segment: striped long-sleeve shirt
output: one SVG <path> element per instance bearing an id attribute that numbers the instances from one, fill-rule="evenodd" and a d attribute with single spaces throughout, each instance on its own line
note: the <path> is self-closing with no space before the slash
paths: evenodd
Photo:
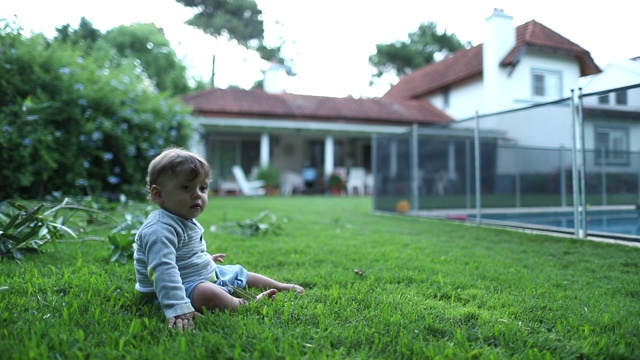
<path id="1" fill-rule="evenodd" d="M 204 229 L 195 219 L 190 221 L 172 214 L 162 209 L 152 212 L 139 230 L 135 239 L 136 247 L 134 255 L 134 264 L 137 282 L 134 288 L 143 293 L 155 293 L 167 318 L 194 311 L 185 293 L 183 283 L 201 279 L 209 279 L 215 277 L 216 264 L 207 252 L 206 244 L 203 238 Z"/>

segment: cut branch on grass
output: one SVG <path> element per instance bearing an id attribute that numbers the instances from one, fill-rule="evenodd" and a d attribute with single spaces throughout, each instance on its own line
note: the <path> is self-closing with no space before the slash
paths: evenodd
<path id="1" fill-rule="evenodd" d="M 73 232 L 57 223 L 50 217 L 45 214 L 43 210 L 46 205 L 42 204 L 30 209 L 26 205 L 13 201 L 6 202 L 9 208 L 0 212 L 0 255 L 10 258 L 19 259 L 24 257 L 23 251 L 38 250 L 42 245 L 60 238 L 65 235 L 60 230 L 73 234 Z"/>
<path id="2" fill-rule="evenodd" d="M 109 224 L 111 228 L 115 227 L 112 231 L 114 241 L 111 237 L 101 240 L 110 242 L 112 247 L 112 256 L 121 261 L 133 253 L 132 246 L 134 233 L 145 217 L 142 215 L 125 213 L 125 222 L 120 222 L 108 213 L 94 208 L 72 204 L 68 198 L 64 198 L 58 205 L 40 204 L 30 207 L 22 203 L 14 201 L 7 201 L 0 204 L 0 256 L 15 259 L 22 259 L 26 251 L 39 251 L 41 247 L 48 243 L 55 245 L 65 237 L 73 237 L 74 241 L 97 240 L 93 237 L 79 238 L 78 234 L 87 232 L 87 228 L 91 226 L 95 230 Z M 88 215 L 88 219 L 77 219 L 77 215 L 81 213 Z M 130 238 L 124 240 L 125 236 Z"/>
<path id="3" fill-rule="evenodd" d="M 259 235 L 264 236 L 272 234 L 277 235 L 281 234 L 283 230 L 283 224 L 288 222 L 288 218 L 277 218 L 279 217 L 268 210 L 264 210 L 256 217 L 244 220 L 222 224 L 220 227 L 228 233 L 249 236 L 257 236 Z"/>

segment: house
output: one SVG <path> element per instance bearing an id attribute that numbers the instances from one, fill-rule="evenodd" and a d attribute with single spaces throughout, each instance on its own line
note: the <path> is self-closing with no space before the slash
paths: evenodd
<path id="1" fill-rule="evenodd" d="M 363 166 L 369 169 L 371 160 L 371 137 L 377 134 L 398 134 L 406 132 L 411 125 L 445 125 L 454 130 L 476 115 L 498 113 L 571 97 L 581 78 L 601 73 L 588 51 L 540 23 L 534 20 L 513 28 L 512 17 L 497 9 L 487 20 L 487 37 L 485 43 L 455 53 L 441 61 L 424 67 L 403 78 L 379 99 L 338 98 L 296 95 L 278 91 L 277 86 L 264 87 L 269 90 L 212 89 L 183 97 L 193 108 L 193 119 L 200 127 L 201 151 L 213 165 L 214 171 L 221 179 L 228 178 L 232 164 L 240 164 L 247 173 L 255 166 L 275 165 L 280 170 L 301 171 L 303 162 L 308 161 L 326 178 L 337 167 Z M 564 103 L 555 107 L 556 115 L 537 117 L 532 131 L 531 121 L 508 122 L 488 118 L 482 125 L 483 129 L 502 132 L 504 140 L 532 146 L 571 146 L 571 109 Z M 567 118 L 561 125 L 557 118 Z"/>
<path id="2" fill-rule="evenodd" d="M 630 59 L 623 59 L 615 60 L 603 66 L 602 72 L 581 78 L 579 84 L 584 93 L 591 93 L 640 84 L 640 56 Z M 602 105 L 610 103 L 606 100 L 600 99 L 597 101 Z M 640 106 L 640 104 L 633 104 L 635 107 Z M 620 106 L 625 104 L 616 104 Z"/>
<path id="3" fill-rule="evenodd" d="M 595 151 L 591 165 L 603 165 L 612 166 L 632 172 L 638 171 L 638 167 L 631 158 L 631 153 L 640 151 L 640 56 L 632 59 L 625 59 L 613 61 L 603 67 L 603 72 L 580 79 L 580 86 L 583 97 L 583 106 L 585 134 L 585 148 Z"/>
<path id="4" fill-rule="evenodd" d="M 423 67 L 402 79 L 381 98 L 390 100 L 411 99 L 424 99 L 458 121 L 472 118 L 477 114 L 493 114 L 571 97 L 571 91 L 578 88 L 580 77 L 596 74 L 601 71 L 587 51 L 539 22 L 532 20 L 514 28 L 512 24 L 512 17 L 496 8 L 493 14 L 486 20 L 487 28 L 486 42 L 470 49 L 459 51 L 440 62 Z M 520 120 L 516 125 L 513 121 L 499 121 L 502 119 L 488 119 L 480 123 L 481 127 L 506 130 L 508 138 L 520 144 L 535 146 L 571 146 L 571 125 L 568 120 L 563 125 L 555 122 L 558 116 L 548 116 L 534 120 L 538 129 L 555 128 L 554 136 L 532 136 L 531 121 Z"/>
<path id="5" fill-rule="evenodd" d="M 578 86 L 578 78 L 601 72 L 588 51 L 538 22 L 533 20 L 514 28 L 512 24 L 512 17 L 505 15 L 502 10 L 495 9 L 493 14 L 487 20 L 487 37 L 485 42 L 470 49 L 459 51 L 440 62 L 428 65 L 401 79 L 383 98 L 394 99 L 425 99 L 454 118 L 461 119 L 473 116 L 476 111 L 485 114 L 508 110 L 554 100 L 571 95 L 570 91 Z"/>
<path id="6" fill-rule="evenodd" d="M 194 148 L 205 156 L 211 164 L 217 181 L 233 180 L 230 167 L 238 163 L 248 175 L 255 166 L 261 167 L 272 165 L 282 171 L 301 172 L 305 162 L 317 169 L 321 177 L 328 177 L 337 167 L 346 168 L 360 166 L 370 170 L 371 156 L 371 135 L 376 134 L 393 134 L 404 133 L 411 124 L 427 125 L 451 122 L 452 118 L 428 103 L 420 100 L 388 101 L 384 99 L 365 99 L 307 96 L 259 90 L 211 89 L 186 96 L 182 99 L 193 107 L 193 118 L 200 128 L 200 136 Z"/>

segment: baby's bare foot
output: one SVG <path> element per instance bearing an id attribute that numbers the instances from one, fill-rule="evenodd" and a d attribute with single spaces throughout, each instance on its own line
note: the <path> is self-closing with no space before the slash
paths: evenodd
<path id="1" fill-rule="evenodd" d="M 278 292 L 278 290 L 274 289 L 270 289 L 268 290 L 263 292 L 256 296 L 256 300 L 258 301 L 264 298 L 272 299 L 276 298 L 276 296 Z"/>
<path id="2" fill-rule="evenodd" d="M 289 290 L 291 290 L 295 291 L 299 294 L 304 294 L 305 290 L 304 288 L 300 286 L 295 284 L 291 284 L 291 286 Z"/>

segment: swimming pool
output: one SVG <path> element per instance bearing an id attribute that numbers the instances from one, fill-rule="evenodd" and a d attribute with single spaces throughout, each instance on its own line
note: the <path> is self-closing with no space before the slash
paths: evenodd
<path id="1" fill-rule="evenodd" d="M 481 213 L 481 222 L 499 224 L 510 226 L 523 227 L 530 227 L 536 229 L 561 231 L 568 233 L 573 233 L 575 228 L 573 211 L 541 211 L 537 212 L 529 211 L 519 211 L 517 212 L 487 213 Z M 640 241 L 640 212 L 635 209 L 624 209 L 622 210 L 588 210 L 586 215 L 587 217 L 587 235 L 594 235 L 620 237 L 636 239 Z M 469 214 L 468 219 L 475 220 L 475 214 Z"/>

